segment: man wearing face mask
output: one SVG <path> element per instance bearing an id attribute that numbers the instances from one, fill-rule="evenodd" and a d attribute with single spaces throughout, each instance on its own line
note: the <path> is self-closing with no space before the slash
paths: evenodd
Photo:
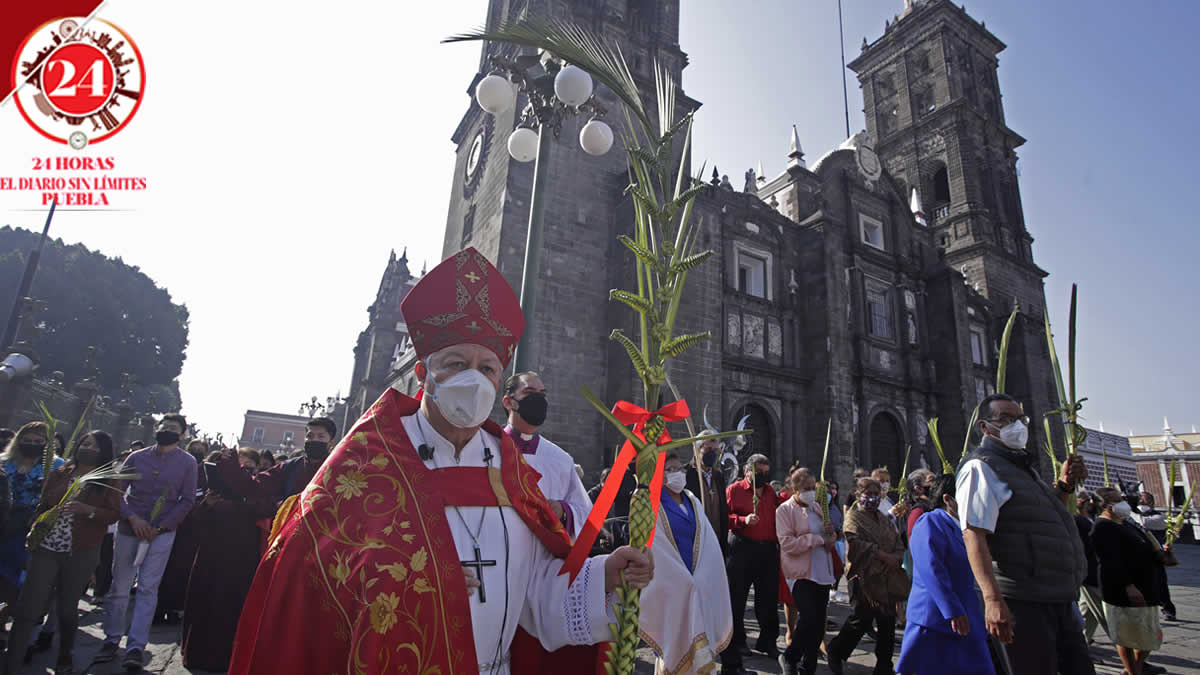
<path id="1" fill-rule="evenodd" d="M 145 647 L 156 606 L 159 586 L 173 547 L 177 528 L 194 505 L 196 496 L 197 466 L 196 460 L 178 445 L 187 426 L 185 418 L 177 413 L 165 414 L 157 427 L 154 445 L 132 453 L 124 462 L 124 471 L 140 475 L 139 479 L 131 481 L 121 504 L 121 518 L 114 541 L 113 583 L 105 604 L 106 614 L 104 622 L 105 640 L 95 661 L 99 662 L 112 661 L 117 655 L 122 636 L 126 636 L 126 650 L 123 667 L 139 672 L 143 667 Z M 126 611 L 135 576 L 139 585 L 131 623 L 126 623 Z M 145 553 L 138 554 L 141 542 L 149 543 Z"/>
<path id="2" fill-rule="evenodd" d="M 224 448 L 216 464 L 217 468 L 229 489 L 235 496 L 254 501 L 268 500 L 277 505 L 289 497 L 300 493 L 312 478 L 330 452 L 337 432 L 336 423 L 330 417 L 315 417 L 306 424 L 305 444 L 302 455 L 278 464 L 255 475 L 242 470 L 239 455 L 233 448 Z"/>
<path id="3" fill-rule="evenodd" d="M 276 673 L 323 675 L 333 672 L 439 672 L 445 675 L 543 673 L 542 663 L 522 661 L 528 655 L 509 648 L 520 628 L 548 650 L 610 641 L 617 588 L 623 578 L 636 588 L 645 588 L 654 572 L 650 555 L 627 547 L 583 561 L 576 577 L 560 560 L 570 551 L 571 539 L 536 484 L 539 477 L 499 426 L 488 420 L 506 367 L 525 326 L 517 298 L 497 269 L 480 252 L 468 247 L 433 268 L 409 291 L 400 306 L 418 360 L 414 370 L 421 389 L 416 399 L 389 387 L 351 428 L 302 493 L 285 501 L 239 620 L 229 675 Z M 596 664 L 577 657 L 570 672 L 591 675 Z"/>
<path id="4" fill-rule="evenodd" d="M 1082 622 L 1074 604 L 1088 571 L 1083 546 L 1065 502 L 1088 474 L 1078 454 L 1064 463 L 1060 480 L 1053 486 L 1047 485 L 1036 472 L 1034 456 L 1025 447 L 1028 437 L 1028 419 L 1017 401 L 1007 394 L 999 393 L 986 397 L 979 405 L 979 429 L 984 437 L 982 443 L 963 460 L 957 473 L 956 488 L 959 504 L 959 518 L 972 570 L 984 599 L 987 632 L 1004 644 L 1008 671 L 1020 675 L 1094 675 L 1095 670 L 1087 651 Z"/>
<path id="5" fill-rule="evenodd" d="M 505 382 L 502 404 L 508 413 L 508 424 L 503 430 L 512 440 L 526 462 L 543 476 L 537 485 L 549 502 L 551 507 L 572 537 L 577 536 L 592 509 L 592 504 L 575 469 L 574 459 L 563 449 L 538 433 L 548 417 L 548 401 L 545 386 L 536 372 L 529 371 L 510 375 Z"/>
<path id="6" fill-rule="evenodd" d="M 755 612 L 760 631 L 755 648 L 773 659 L 778 657 L 777 641 L 779 634 L 778 607 L 779 575 L 779 561 L 776 533 L 776 511 L 780 500 L 769 484 L 770 463 L 766 456 L 758 453 L 749 456 L 744 469 L 745 478 L 728 486 L 726 495 L 729 511 L 729 524 L 734 537 L 730 547 L 728 570 L 735 631 L 730 646 L 722 654 L 722 673 L 741 673 L 743 656 L 749 653 L 743 618 L 750 588 L 755 588 Z"/>
<path id="7" fill-rule="evenodd" d="M 716 466 L 721 455 L 721 445 L 719 441 L 712 439 L 697 441 L 694 451 L 693 461 L 689 462 L 686 469 L 686 490 L 701 499 L 706 517 L 716 534 L 723 558 L 728 556 L 729 509 L 725 496 L 727 487 L 724 475 Z M 697 434 L 701 438 L 715 434 L 714 430 L 706 429 Z"/>

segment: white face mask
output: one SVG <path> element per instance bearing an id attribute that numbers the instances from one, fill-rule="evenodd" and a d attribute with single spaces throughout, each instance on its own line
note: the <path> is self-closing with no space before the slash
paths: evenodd
<path id="1" fill-rule="evenodd" d="M 1015 450 L 1020 450 L 1025 448 L 1028 438 L 1028 429 L 1024 423 L 1019 420 L 1015 420 L 1006 426 L 1000 429 L 998 433 L 1000 442 L 1009 448 Z"/>
<path id="2" fill-rule="evenodd" d="M 1123 519 L 1128 517 L 1131 515 L 1132 509 L 1130 505 L 1126 502 L 1122 501 L 1117 503 L 1112 506 L 1112 513 L 1116 516 Z"/>
<path id="3" fill-rule="evenodd" d="M 800 502 L 809 505 L 814 505 L 816 500 L 816 494 L 815 490 L 808 490 L 797 494 L 797 496 Z"/>
<path id="4" fill-rule="evenodd" d="M 1143 504 L 1138 506 L 1138 511 L 1143 514 L 1148 514 L 1151 510 L 1151 506 Z"/>
<path id="5" fill-rule="evenodd" d="M 686 474 L 682 471 L 677 471 L 666 474 L 665 483 L 666 487 L 673 493 L 680 493 L 684 490 L 686 482 Z"/>
<path id="6" fill-rule="evenodd" d="M 884 481 L 880 483 L 881 488 L 881 492 L 885 493 L 889 491 L 890 489 L 890 482 Z"/>
<path id="7" fill-rule="evenodd" d="M 458 428 L 466 428 L 479 427 L 488 417 L 496 399 L 496 389 L 494 384 L 477 369 L 469 369 L 460 372 L 440 383 L 431 376 L 425 381 L 426 393 L 449 423 Z"/>

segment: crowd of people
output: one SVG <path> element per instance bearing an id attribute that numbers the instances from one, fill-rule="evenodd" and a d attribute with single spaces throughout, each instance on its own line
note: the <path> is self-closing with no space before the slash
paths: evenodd
<path id="1" fill-rule="evenodd" d="M 93 602 L 104 605 L 104 639 L 94 663 L 117 660 L 128 671 L 140 671 L 147 660 L 145 652 L 152 623 L 182 623 L 182 654 L 185 667 L 222 672 L 228 668 L 240 611 L 264 548 L 276 506 L 305 487 L 329 452 L 337 431 L 334 421 L 321 416 L 307 423 L 305 447 L 294 456 L 277 462 L 270 452 L 212 446 L 205 440 L 184 438 L 189 426 L 183 416 L 174 412 L 161 417 L 152 446 L 134 440 L 126 451 L 117 451 L 112 436 L 101 429 L 86 432 L 70 448 L 60 434 L 52 438 L 46 422 L 30 422 L 16 430 L 0 430 L 0 524 L 0 628 L 12 621 L 3 646 L 3 673 L 15 675 L 41 651 L 51 649 L 58 635 L 55 674 L 75 673 L 73 655 L 79 618 L 78 603 L 90 590 Z"/>
<path id="2" fill-rule="evenodd" d="M 1116 488 L 1076 490 L 1086 476 L 1082 463 L 1072 458 L 1053 487 L 1042 482 L 1025 447 L 1027 421 L 1018 402 L 1002 394 L 989 397 L 980 406 L 982 442 L 951 475 L 919 469 L 907 475 L 907 498 L 897 504 L 888 469 L 855 470 L 852 494 L 843 501 L 837 481 L 822 484 L 825 506 L 818 503 L 818 481 L 809 467 L 791 466 L 786 482 L 770 482 L 770 459 L 758 453 L 747 457 L 742 478 L 730 483 L 716 466 L 722 445 L 703 432 L 690 459 L 669 453 L 655 538 L 656 572 L 643 600 L 642 637 L 655 648 L 659 673 L 707 672 L 741 673 L 750 650 L 743 619 L 752 588 L 759 631 L 753 650 L 777 660 L 783 673 L 815 673 L 821 660 L 837 675 L 865 635 L 874 641 L 875 674 L 1095 673 L 1087 648 L 1099 627 L 1108 633 L 1128 675 L 1164 672 L 1146 659 L 1161 643 L 1160 617 L 1175 620 L 1166 579 L 1165 520 L 1148 492 L 1132 496 Z M 321 417 L 308 422 L 304 449 L 277 463 L 271 454 L 183 439 L 188 425 L 180 414 L 167 414 L 157 426 L 154 445 L 117 452 L 111 436 L 100 429 L 82 435 L 65 459 L 54 456 L 45 475 L 49 433 L 42 421 L 0 433 L 4 479 L 0 481 L 0 599 L 9 628 L 4 667 L 12 675 L 59 636 L 56 673 L 71 673 L 79 600 L 89 590 L 104 606 L 104 641 L 95 660 L 140 670 L 152 622 L 181 622 L 184 666 L 221 672 L 229 667 L 238 620 L 279 505 L 308 485 L 338 436 L 334 421 Z M 510 422 L 504 431 L 544 477 L 540 485 L 566 529 L 577 536 L 592 506 L 571 456 L 537 433 L 547 417 L 546 389 L 535 372 L 508 378 L 503 402 Z M 848 597 L 849 615 L 840 628 L 828 620 L 830 598 Z M 73 489 L 76 480 L 114 467 L 120 472 Z M 35 521 L 57 506 L 52 526 L 35 537 Z M 621 530 L 608 527 L 609 548 L 621 543 Z M 898 661 L 894 661 L 897 623 L 903 627 Z M 779 604 L 785 605 L 782 649 Z M 1065 505 L 1076 498 L 1074 517 Z"/>
<path id="3" fill-rule="evenodd" d="M 887 468 L 855 470 L 852 494 L 844 501 L 834 480 L 819 487 L 811 467 L 791 466 L 786 483 L 772 483 L 770 459 L 758 453 L 747 457 L 742 478 L 729 484 L 714 467 L 721 448 L 715 440 L 701 440 L 687 464 L 669 454 L 655 547 L 658 559 L 654 584 L 669 589 L 690 569 L 701 598 L 679 609 L 715 613 L 701 618 L 643 611 L 643 634 L 688 630 L 676 639 L 685 643 L 702 634 L 721 673 L 744 673 L 743 659 L 756 652 L 777 660 L 783 674 L 815 673 L 821 660 L 837 675 L 865 635 L 874 642 L 874 673 L 1014 675 L 1090 674 L 1096 672 L 1088 647 L 1098 626 L 1107 630 L 1127 674 L 1166 672 L 1145 659 L 1162 644 L 1160 619 L 1175 620 L 1164 571 L 1171 550 L 1164 546 L 1165 518 L 1154 509 L 1153 495 L 1107 487 L 1091 493 L 1082 488 L 1087 472 L 1080 458 L 1072 456 L 1053 485 L 1040 478 L 1033 455 L 1025 449 L 1029 421 L 1014 398 L 1001 393 L 984 399 L 979 409 L 981 444 L 962 460 L 955 473 L 938 475 L 924 468 L 910 472 L 902 501 Z M 659 673 L 705 672 L 703 655 L 660 648 L 671 640 L 654 639 Z M 700 537 L 725 555 L 725 578 L 704 577 L 689 551 Z M 751 649 L 743 619 L 752 587 L 759 633 Z M 839 627 L 829 620 L 829 602 L 846 597 L 850 614 Z M 779 604 L 785 607 L 784 641 L 780 650 Z M 728 590 L 729 602 L 713 598 Z M 1077 515 L 1068 507 L 1077 498 Z"/>
<path id="4" fill-rule="evenodd" d="M 1069 457 L 1053 484 L 1044 480 L 1027 445 L 1029 421 L 1019 402 L 1004 393 L 987 396 L 977 410 L 982 441 L 951 474 L 914 470 L 895 491 L 888 468 L 857 469 L 847 490 L 799 464 L 774 484 L 770 457 L 751 453 L 740 477 L 723 474 L 724 450 L 715 429 L 700 433 L 690 456 L 666 452 L 651 551 L 628 545 L 631 495 L 648 495 L 629 472 L 588 492 L 573 456 L 540 433 L 549 416 L 549 392 L 535 371 L 503 376 L 524 327 L 517 298 L 486 257 L 467 248 L 425 275 L 400 304 L 406 322 L 439 328 L 413 332 L 419 397 L 388 389 L 338 443 L 338 427 L 326 416 L 307 422 L 303 450 L 286 459 L 186 437 L 190 428 L 181 413 L 163 414 L 151 444 L 120 451 L 102 429 L 66 442 L 41 421 L 0 433 L 0 628 L 10 621 L 3 669 L 12 675 L 58 638 L 57 674 L 72 673 L 79 600 L 88 590 L 102 603 L 104 640 L 93 662 L 119 661 L 128 672 L 142 670 L 152 623 L 180 623 L 184 667 L 242 674 L 360 672 L 518 673 L 522 675 L 600 672 L 616 606 L 628 617 L 622 585 L 641 590 L 639 637 L 655 651 L 657 673 L 743 673 L 750 646 L 744 618 L 752 589 L 759 631 L 752 650 L 776 660 L 784 675 L 815 673 L 821 660 L 837 675 L 866 636 L 874 643 L 874 674 L 1095 675 L 1088 644 L 1098 627 L 1106 630 L 1128 675 L 1164 671 L 1146 661 L 1162 642 L 1161 618 L 1175 618 L 1164 571 L 1172 556 L 1153 497 L 1111 488 L 1080 492 L 1088 473 L 1080 457 Z M 848 602 L 850 612 L 840 627 L 829 622 L 829 602 Z M 507 425 L 489 420 L 500 392 Z M 592 500 L 616 507 L 605 521 Z"/>

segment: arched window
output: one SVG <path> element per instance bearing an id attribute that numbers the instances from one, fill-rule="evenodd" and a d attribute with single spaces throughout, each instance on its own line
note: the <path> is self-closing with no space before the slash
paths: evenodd
<path id="1" fill-rule="evenodd" d="M 899 472 L 904 468 L 904 457 L 905 447 L 904 436 L 899 423 L 893 415 L 885 412 L 877 413 L 870 425 L 869 454 L 868 459 L 869 469 L 881 466 L 887 467 L 892 475 L 892 483 L 898 485 L 900 479 Z"/>
<path id="2" fill-rule="evenodd" d="M 764 408 L 757 404 L 746 404 L 735 411 L 735 418 L 730 428 L 735 428 L 738 421 L 745 416 L 750 416 L 746 423 L 745 428 L 754 430 L 752 434 L 746 436 L 747 441 L 739 459 L 739 463 L 743 463 L 751 454 L 758 453 L 767 456 L 771 461 L 773 475 L 780 475 L 788 467 L 780 465 L 773 446 L 773 426 L 770 415 Z"/>
<path id="3" fill-rule="evenodd" d="M 951 199 L 948 177 L 948 173 L 946 167 L 942 164 L 933 175 L 933 193 L 935 205 L 949 203 Z"/>

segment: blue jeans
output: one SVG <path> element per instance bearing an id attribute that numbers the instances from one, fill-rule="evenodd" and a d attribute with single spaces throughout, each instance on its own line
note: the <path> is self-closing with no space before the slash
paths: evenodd
<path id="1" fill-rule="evenodd" d="M 124 631 L 130 591 L 136 575 L 138 586 L 137 598 L 126 641 L 127 649 L 145 649 L 157 601 L 158 588 L 168 561 L 175 537 L 174 530 L 159 535 L 149 542 L 149 549 L 140 566 L 134 566 L 141 539 L 118 532 L 114 539 L 113 568 L 113 583 L 105 602 L 107 612 L 103 624 L 106 643 L 119 644 Z"/>

